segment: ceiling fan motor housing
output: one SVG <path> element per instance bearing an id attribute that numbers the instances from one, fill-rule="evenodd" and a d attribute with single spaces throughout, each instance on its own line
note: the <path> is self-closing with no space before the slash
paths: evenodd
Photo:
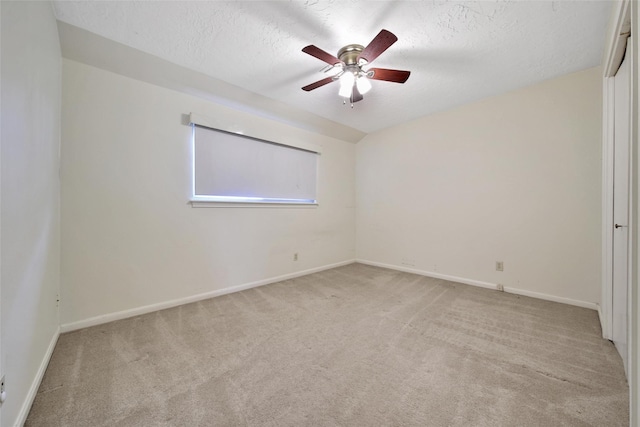
<path id="1" fill-rule="evenodd" d="M 338 51 L 338 58 L 347 66 L 358 65 L 358 57 L 363 50 L 364 50 L 364 46 L 357 44 L 351 44 L 345 46 Z"/>

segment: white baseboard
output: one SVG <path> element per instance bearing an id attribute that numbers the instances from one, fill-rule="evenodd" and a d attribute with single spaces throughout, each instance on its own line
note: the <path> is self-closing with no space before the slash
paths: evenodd
<path id="1" fill-rule="evenodd" d="M 34 400 L 43 378 L 56 345 L 60 334 L 60 328 L 58 328 L 53 335 L 48 347 L 39 367 L 35 377 L 28 391 L 27 395 L 19 412 L 14 427 L 23 426 L 27 418 Z"/>
<path id="2" fill-rule="evenodd" d="M 498 284 L 434 272 L 360 259 L 356 259 L 328 265 L 239 285 L 163 302 L 93 317 L 86 319 L 61 325 L 60 333 L 68 332 L 156 311 L 203 300 L 264 285 L 310 274 L 321 271 L 346 265 L 356 262 L 369 265 L 426 276 L 488 289 L 497 290 Z M 505 287 L 504 291 L 510 293 L 556 302 L 592 309 L 599 310 L 599 306 L 595 303 L 588 302 L 510 287 Z"/>
<path id="3" fill-rule="evenodd" d="M 410 268 L 407 267 L 381 263 L 372 261 L 357 259 L 356 262 L 369 265 L 401 271 L 425 276 L 461 283 L 484 288 L 497 290 L 497 284 L 449 275 Z"/>
<path id="4" fill-rule="evenodd" d="M 460 277 L 434 272 L 425 271 L 407 267 L 381 263 L 367 260 L 357 259 L 356 262 L 369 265 L 431 277 L 484 288 L 498 290 L 498 284 Z M 510 287 L 504 287 L 504 292 L 555 302 L 596 310 L 600 310 L 598 304 L 562 297 L 531 291 Z"/>
<path id="5" fill-rule="evenodd" d="M 597 311 L 600 324 L 603 338 L 606 339 L 610 339 L 610 338 L 606 332 L 606 323 L 605 325 L 606 320 L 600 304 L 596 304 L 597 308 Z"/>
<path id="6" fill-rule="evenodd" d="M 287 274 L 244 284 L 215 290 L 199 294 L 135 308 L 97 316 L 82 320 L 69 323 L 62 324 L 59 331 L 63 333 L 98 325 L 135 316 L 190 303 L 245 290 L 318 272 L 354 263 L 355 259 L 341 262 Z"/>
<path id="7" fill-rule="evenodd" d="M 541 293 L 509 287 L 505 287 L 504 291 L 514 294 L 531 297 L 544 300 L 566 304 L 590 309 L 595 310 L 599 309 L 596 303 L 578 300 Z"/>

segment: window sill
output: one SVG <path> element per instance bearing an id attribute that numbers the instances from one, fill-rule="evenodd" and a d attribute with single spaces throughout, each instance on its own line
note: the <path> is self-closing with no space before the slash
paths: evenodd
<path id="1" fill-rule="evenodd" d="M 229 201 L 209 200 L 191 199 L 189 202 L 193 208 L 307 208 L 317 208 L 319 204 L 316 202 L 289 202 L 259 201 Z"/>

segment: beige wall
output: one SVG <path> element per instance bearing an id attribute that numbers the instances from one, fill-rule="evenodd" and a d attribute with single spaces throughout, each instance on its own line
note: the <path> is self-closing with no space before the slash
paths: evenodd
<path id="1" fill-rule="evenodd" d="M 600 301 L 601 240 L 601 74 L 596 68 L 565 76 L 391 128 L 365 137 L 357 146 L 357 257 L 361 260 L 501 285 L 541 296 L 551 296 L 577 303 L 596 303 Z M 494 263 L 504 261 L 504 272 L 496 272 Z"/>
<path id="2" fill-rule="evenodd" d="M 110 319 L 98 317 L 155 305 L 352 260 L 355 255 L 355 145 L 233 110 L 186 95 L 72 61 L 63 60 L 62 193 L 62 325 L 86 325 L 86 320 L 103 321 Z M 270 140 L 284 137 L 302 140 L 321 146 L 318 190 L 319 208 L 192 208 L 187 202 L 190 195 L 190 144 L 191 128 L 183 123 L 183 115 L 191 112 L 249 126 Z M 299 261 L 293 261 L 294 252 L 299 253 Z"/>
<path id="3" fill-rule="evenodd" d="M 25 419 L 58 332 L 59 319 L 56 299 L 59 291 L 60 232 L 59 211 L 59 166 L 61 63 L 56 23 L 50 2 L 11 2 L 1 1 L 1 13 L 2 66 L 1 71 L 1 226 L 1 325 L 2 371 L 6 376 L 7 401 L 2 405 L 0 424 L 4 426 L 20 425 Z"/>

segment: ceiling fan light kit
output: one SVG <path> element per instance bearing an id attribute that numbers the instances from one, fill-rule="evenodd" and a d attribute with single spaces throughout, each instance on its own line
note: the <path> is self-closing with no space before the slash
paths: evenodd
<path id="1" fill-rule="evenodd" d="M 363 76 L 359 76 L 359 77 L 356 81 L 356 85 L 359 92 L 364 95 L 366 93 L 370 90 L 372 86 L 370 82 L 369 83 L 369 78 L 365 75 Z"/>
<path id="2" fill-rule="evenodd" d="M 370 79 L 400 83 L 404 83 L 410 75 L 409 71 L 375 68 L 365 70 L 364 68 L 397 41 L 397 37 L 390 32 L 384 29 L 365 47 L 358 44 L 350 44 L 343 47 L 338 51 L 337 57 L 332 55 L 313 45 L 306 46 L 302 51 L 323 61 L 332 66 L 325 71 L 332 75 L 303 87 L 304 91 L 310 91 L 337 80 L 340 82 L 339 97 L 348 98 L 352 108 L 354 103 L 362 100 L 364 95 L 371 89 Z"/>
<path id="3" fill-rule="evenodd" d="M 352 93 L 352 89 L 355 81 L 355 75 L 351 72 L 344 72 L 339 78 L 340 85 L 339 94 L 342 97 L 350 97 Z"/>

